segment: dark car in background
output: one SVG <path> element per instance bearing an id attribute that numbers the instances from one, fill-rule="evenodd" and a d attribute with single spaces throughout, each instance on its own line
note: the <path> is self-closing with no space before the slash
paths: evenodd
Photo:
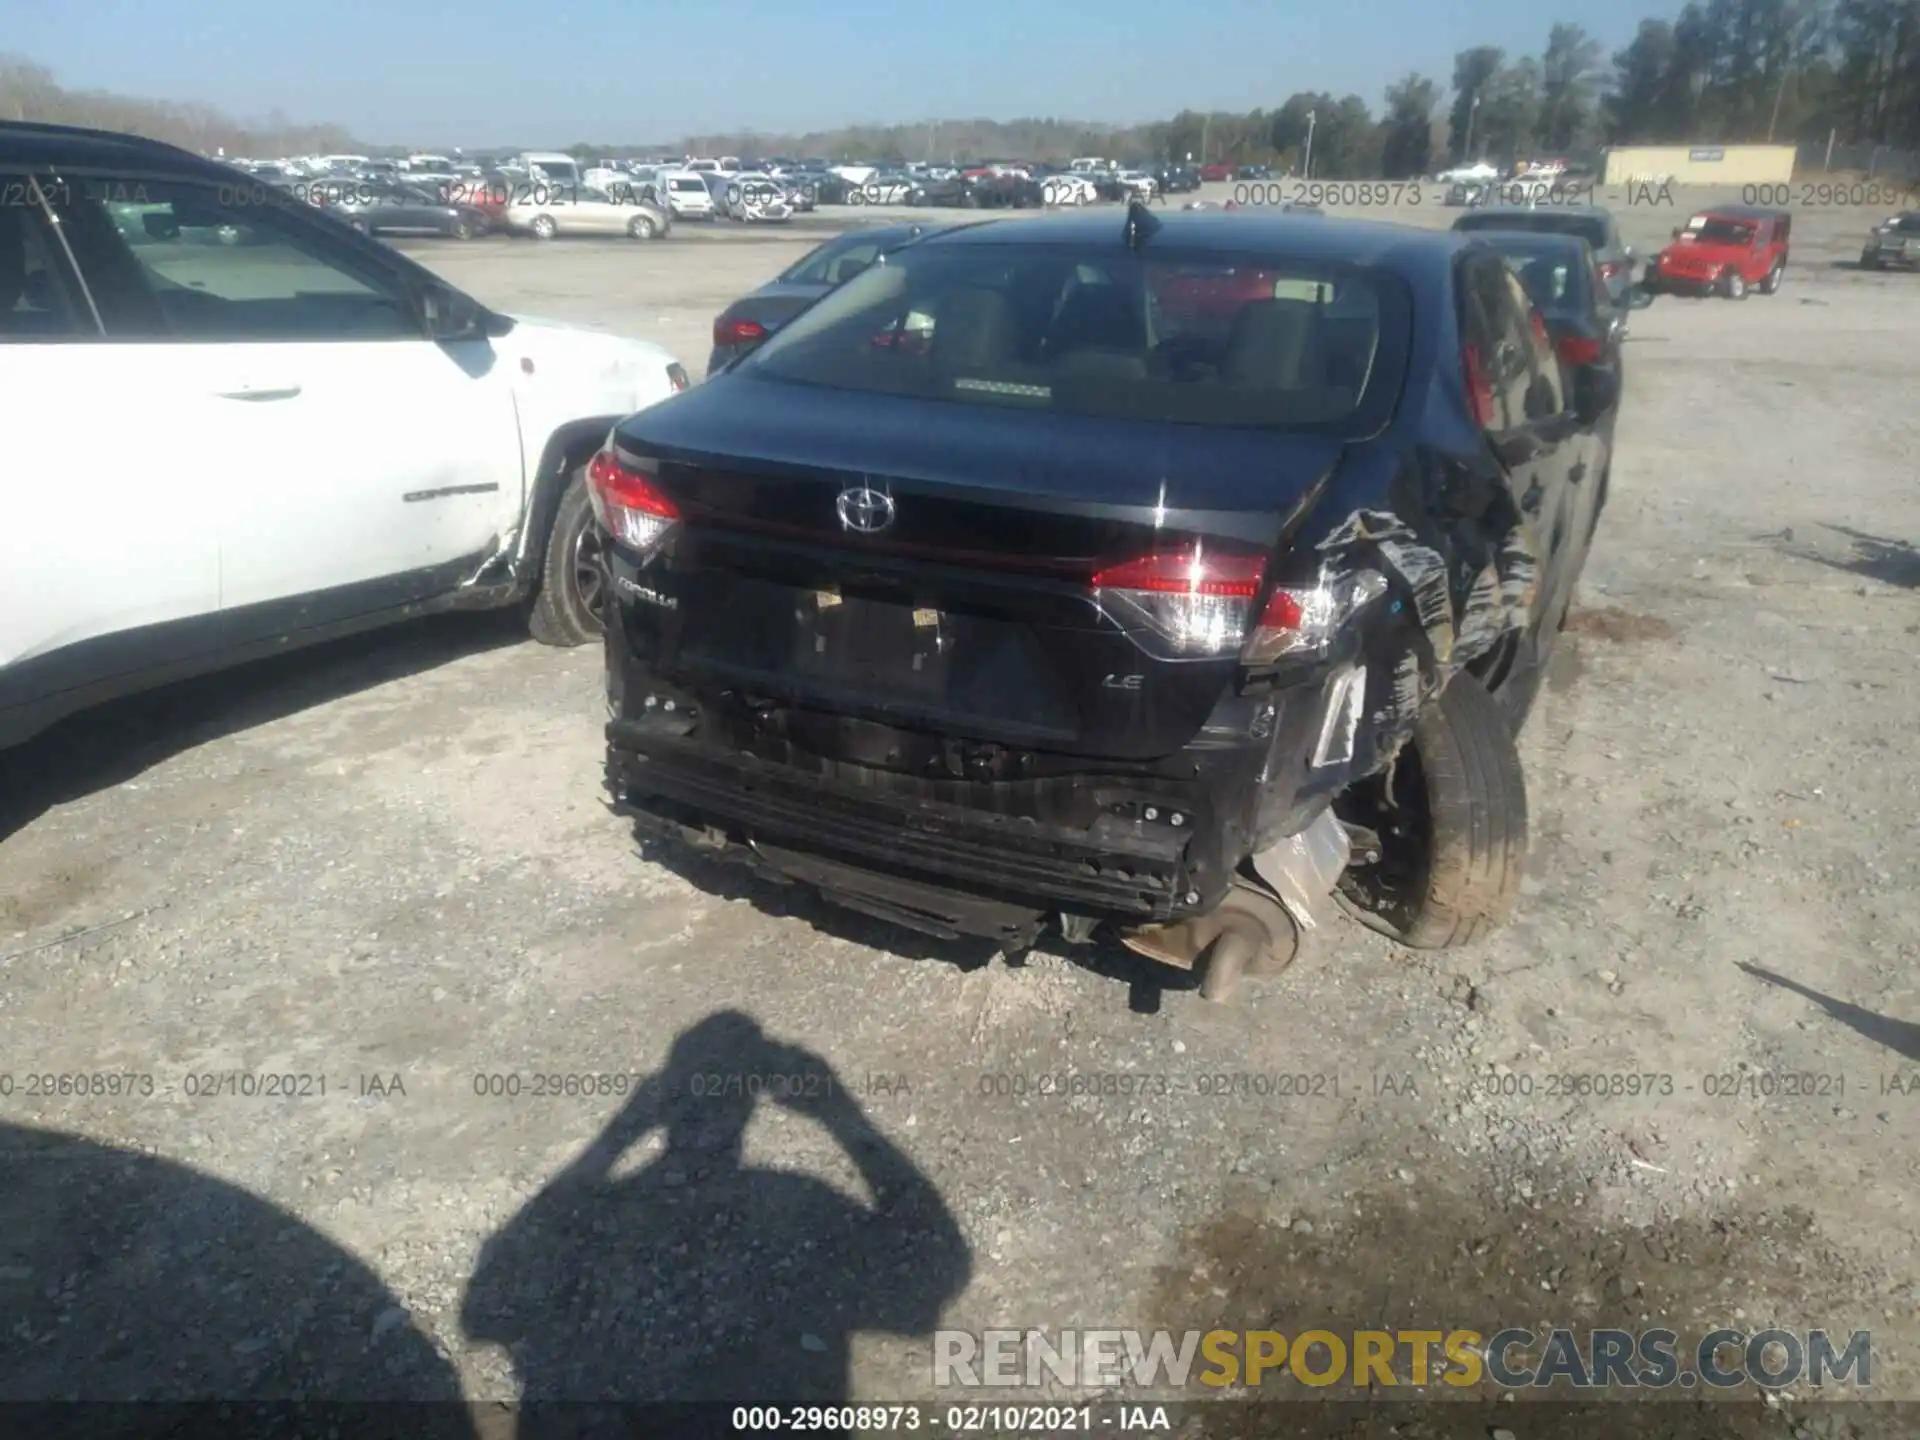
<path id="1" fill-rule="evenodd" d="M 325 208 L 363 233 L 378 235 L 393 233 L 440 235 L 462 240 L 471 239 L 495 227 L 488 212 L 476 205 L 457 203 L 423 186 L 364 183 L 350 188 Z"/>
<path id="2" fill-rule="evenodd" d="M 1611 388 L 1617 392 L 1623 384 L 1623 343 L 1627 335 L 1629 310 L 1651 305 L 1654 296 L 1640 289 L 1629 291 L 1626 305 L 1616 305 L 1592 249 L 1580 237 L 1534 232 L 1492 231 L 1477 237 L 1505 257 L 1545 322 L 1556 351 L 1569 374 L 1577 374 L 1583 367 L 1604 366 L 1616 376 Z M 1617 404 L 1603 416 L 1600 426 L 1610 448 Z M 1593 504 L 1595 521 L 1605 501 L 1604 483 Z"/>
<path id="3" fill-rule="evenodd" d="M 957 174 L 940 179 L 929 179 L 918 182 L 909 198 L 911 204 L 951 208 L 979 208 L 981 203 L 977 182 L 962 175 Z"/>
<path id="4" fill-rule="evenodd" d="M 1244 974 L 1283 969 L 1335 900 L 1404 944 L 1435 947 L 1478 939 L 1516 904 L 1526 843 L 1526 792 L 1515 739 L 1584 561 L 1606 448 L 1595 429 L 1615 401 L 1606 367 L 1564 368 L 1536 309 L 1500 254 L 1469 237 L 1341 220 L 1131 207 L 929 235 L 858 274 L 707 385 L 618 425 L 589 469 L 615 607 L 608 621 L 608 785 L 640 829 L 817 889 L 835 902 L 943 937 L 978 935 L 1018 952 L 1054 920 L 1071 943 L 1109 927 L 1138 952 L 1202 975 L 1202 994 L 1224 997 Z M 1177 290 L 1204 326 L 1170 318 L 1160 298 Z"/>
<path id="5" fill-rule="evenodd" d="M 1199 191 L 1202 183 L 1199 171 L 1192 166 L 1169 166 L 1156 169 L 1151 172 L 1161 195 L 1193 193 Z"/>
<path id="6" fill-rule="evenodd" d="M 860 229 L 833 239 L 813 249 L 771 281 L 730 304 L 714 321 L 712 350 L 707 371 L 709 377 L 760 344 L 817 299 L 901 247 L 952 226 L 912 223 Z"/>
<path id="7" fill-rule="evenodd" d="M 1615 305 L 1623 308 L 1634 285 L 1633 267 L 1638 255 L 1623 241 L 1616 218 L 1607 208 L 1591 205 L 1556 206 L 1490 205 L 1458 218 L 1451 226 L 1455 231 L 1469 233 L 1500 231 L 1566 235 L 1584 240 L 1596 257 L 1602 277 Z"/>
<path id="8" fill-rule="evenodd" d="M 1044 185 L 1040 182 L 1020 173 L 998 173 L 973 182 L 981 208 L 1004 208 L 1021 209 L 1042 207 L 1045 203 Z"/>
<path id="9" fill-rule="evenodd" d="M 1863 268 L 1880 269 L 1892 265 L 1920 268 L 1920 211 L 1901 213 L 1888 218 L 1870 232 L 1861 254 L 1860 263 Z"/>

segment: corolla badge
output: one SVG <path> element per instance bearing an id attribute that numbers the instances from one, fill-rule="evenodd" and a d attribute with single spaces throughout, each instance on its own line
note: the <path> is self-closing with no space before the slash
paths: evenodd
<path id="1" fill-rule="evenodd" d="M 845 490 L 839 495 L 836 505 L 838 515 L 845 528 L 864 533 L 877 533 L 889 527 L 895 519 L 895 504 L 891 496 L 868 487 Z"/>

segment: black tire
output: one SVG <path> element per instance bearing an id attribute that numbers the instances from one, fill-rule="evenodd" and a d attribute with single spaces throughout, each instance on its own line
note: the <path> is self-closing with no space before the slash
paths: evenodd
<path id="1" fill-rule="evenodd" d="M 1883 263 L 1877 253 L 1863 253 L 1860 262 L 1861 269 L 1880 270 L 1884 268 Z"/>
<path id="2" fill-rule="evenodd" d="M 452 238 L 461 241 L 471 240 L 476 232 L 473 225 L 467 219 L 461 218 L 454 222 L 451 232 Z"/>
<path id="3" fill-rule="evenodd" d="M 601 610 L 605 592 L 604 579 L 598 570 L 600 537 L 587 494 L 583 469 L 572 476 L 560 500 L 546 546 L 539 586 L 528 610 L 528 630 L 539 643 L 559 647 L 579 646 L 599 639 L 602 632 Z"/>
<path id="4" fill-rule="evenodd" d="M 1477 943 L 1511 916 L 1519 895 L 1528 840 L 1528 815 L 1524 776 L 1508 711 L 1473 677 L 1462 672 L 1417 718 L 1412 739 L 1394 766 L 1394 797 L 1401 805 L 1399 813 L 1368 805 L 1372 825 L 1384 814 L 1405 814 L 1410 836 L 1382 829 L 1383 856 L 1379 864 L 1351 869 L 1341 880 L 1340 903 L 1364 924 L 1414 949 L 1441 949 Z M 1364 783 L 1385 790 L 1385 776 Z M 1364 805 L 1380 797 L 1360 796 Z"/>
<path id="5" fill-rule="evenodd" d="M 1763 279 L 1758 287 L 1761 294 L 1771 296 L 1778 292 L 1782 284 L 1785 262 L 1781 261 L 1776 264 Z"/>
<path id="6" fill-rule="evenodd" d="M 1744 301 L 1751 291 L 1737 269 L 1728 268 L 1718 287 L 1724 298 L 1736 301 Z"/>
<path id="7" fill-rule="evenodd" d="M 645 241 L 655 238 L 658 232 L 658 226 L 651 216 L 637 215 L 628 224 L 628 234 L 630 238 Z"/>

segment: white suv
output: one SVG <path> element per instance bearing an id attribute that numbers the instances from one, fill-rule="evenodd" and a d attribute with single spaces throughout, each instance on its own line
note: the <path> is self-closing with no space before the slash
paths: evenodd
<path id="1" fill-rule="evenodd" d="M 252 176 L 153 141 L 65 127 L 0 122 L 0 194 L 20 200 L 0 206 L 0 392 L 9 424 L 0 462 L 0 747 L 16 742 L 70 711 L 153 684 L 439 609 L 526 605 L 535 638 L 570 645 L 598 638 L 601 573 L 595 525 L 579 475 L 617 421 L 686 387 L 684 368 L 655 344 L 494 313 L 390 248 Z"/>

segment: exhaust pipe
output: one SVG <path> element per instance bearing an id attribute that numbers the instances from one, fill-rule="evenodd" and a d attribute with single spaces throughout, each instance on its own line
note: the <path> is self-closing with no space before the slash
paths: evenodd
<path id="1" fill-rule="evenodd" d="M 1202 998 L 1219 1002 L 1233 995 L 1243 978 L 1276 975 L 1296 961 L 1319 928 L 1323 906 L 1351 855 L 1351 838 L 1330 810 L 1322 812 L 1305 830 L 1254 856 L 1213 911 L 1168 925 L 1143 927 L 1123 934 L 1122 942 L 1135 952 L 1176 968 L 1200 971 Z"/>
<path id="2" fill-rule="evenodd" d="M 1237 990 L 1243 977 L 1275 975 L 1290 966 L 1299 955 L 1304 933 L 1283 903 L 1264 887 L 1248 880 L 1236 880 L 1221 903 L 1211 912 L 1167 926 L 1142 927 L 1120 937 L 1131 950 L 1164 964 L 1201 973 L 1200 994 L 1210 1001 L 1224 1001 Z"/>

